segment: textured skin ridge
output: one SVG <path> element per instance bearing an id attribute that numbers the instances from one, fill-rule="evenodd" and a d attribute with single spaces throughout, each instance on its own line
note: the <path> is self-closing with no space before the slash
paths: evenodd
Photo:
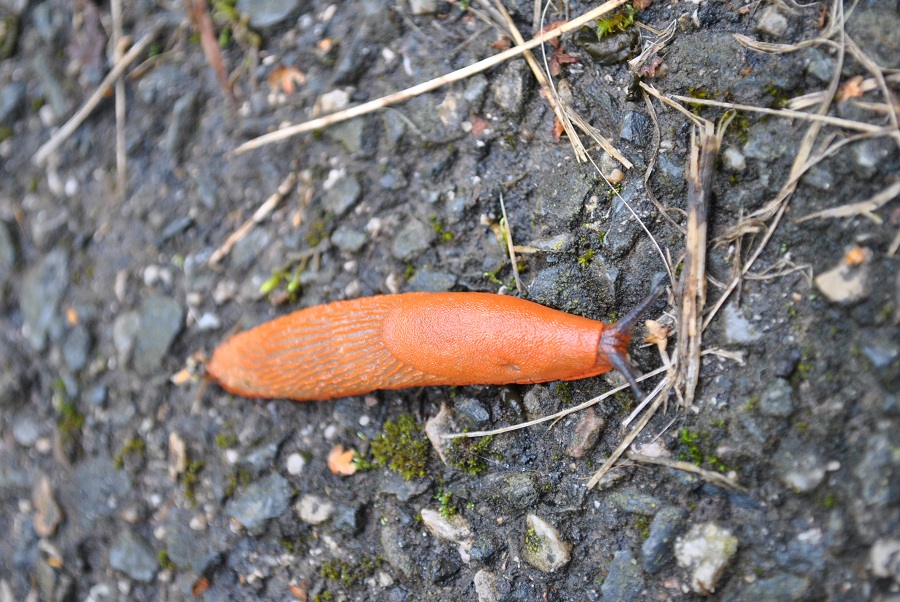
<path id="1" fill-rule="evenodd" d="M 604 324 L 513 297 L 484 293 L 408 293 L 341 301 L 297 311 L 238 334 L 218 347 L 206 367 L 208 374 L 226 390 L 243 396 L 300 400 L 326 399 L 361 394 L 376 390 L 438 385 L 533 383 L 584 378 L 608 371 L 611 365 L 596 355 Z"/>

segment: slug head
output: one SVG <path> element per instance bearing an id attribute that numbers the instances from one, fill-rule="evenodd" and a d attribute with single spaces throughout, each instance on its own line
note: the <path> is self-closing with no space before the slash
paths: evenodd
<path id="1" fill-rule="evenodd" d="M 643 300 L 621 319 L 603 330 L 598 347 L 598 362 L 605 359 L 611 367 L 621 373 L 629 384 L 636 398 L 641 401 L 645 396 L 636 379 L 642 375 L 633 367 L 629 360 L 627 351 L 632 335 L 633 326 L 641 316 L 660 295 L 665 288 L 660 284 Z"/>

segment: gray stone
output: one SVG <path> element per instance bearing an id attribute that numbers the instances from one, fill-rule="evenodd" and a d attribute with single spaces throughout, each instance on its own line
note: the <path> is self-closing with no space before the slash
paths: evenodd
<path id="1" fill-rule="evenodd" d="M 457 397 L 454 402 L 454 408 L 475 425 L 482 425 L 486 423 L 490 420 L 490 414 L 487 408 L 481 402 L 476 399 L 467 397 Z"/>
<path id="2" fill-rule="evenodd" d="M 365 142 L 365 128 L 367 122 L 363 119 L 355 119 L 347 121 L 341 122 L 330 127 L 325 130 L 328 137 L 342 145 L 350 154 L 355 154 L 359 153 L 363 150 Z"/>
<path id="3" fill-rule="evenodd" d="M 291 490 L 288 481 L 277 472 L 272 474 L 250 485 L 247 489 L 227 503 L 225 510 L 227 515 L 234 519 L 248 530 L 254 530 L 268 520 L 283 515 L 288 509 L 291 496 Z"/>
<path id="4" fill-rule="evenodd" d="M 331 242 L 340 250 L 347 253 L 356 253 L 360 251 L 366 243 L 368 239 L 368 235 L 355 229 L 342 225 L 335 230 L 331 237 Z"/>
<path id="5" fill-rule="evenodd" d="M 337 181 L 326 191 L 322 200 L 324 208 L 332 214 L 338 217 L 342 216 L 348 210 L 357 203 L 362 194 L 362 188 L 357 177 L 353 175 L 347 175 Z"/>
<path id="6" fill-rule="evenodd" d="M 870 271 L 869 262 L 865 262 L 859 265 L 851 266 L 842 260 L 837 265 L 815 277 L 814 284 L 831 302 L 846 305 L 852 305 L 865 299 L 871 294 Z"/>
<path id="7" fill-rule="evenodd" d="M 524 560 L 542 572 L 548 573 L 553 572 L 568 563 L 570 559 L 572 545 L 563 539 L 555 527 L 537 515 L 529 513 L 526 517 L 525 539 L 523 549 Z"/>
<path id="8" fill-rule="evenodd" d="M 4 282 L 11 276 L 12 272 L 18 264 L 19 254 L 18 242 L 15 233 L 14 226 L 6 221 L 0 220 L 0 285 Z"/>
<path id="9" fill-rule="evenodd" d="M 15 442 L 24 447 L 32 447 L 41 435 L 41 424 L 29 416 L 22 415 L 16 417 L 12 422 L 12 435 Z"/>
<path id="10" fill-rule="evenodd" d="M 862 458 L 852 471 L 858 482 L 858 487 L 854 489 L 860 500 L 867 506 L 871 508 L 885 508 L 900 501 L 900 452 L 895 438 L 893 443 L 884 433 L 875 433 L 867 438 Z"/>
<path id="11" fill-rule="evenodd" d="M 576 34 L 577 43 L 592 57 L 594 63 L 598 65 L 611 65 L 625 61 L 631 54 L 638 40 L 637 32 L 634 28 L 630 28 L 625 31 L 612 33 L 597 40 L 597 34 L 592 31 L 584 35 Z"/>
<path id="12" fill-rule="evenodd" d="M 530 473 L 492 473 L 483 478 L 479 491 L 486 501 L 499 510 L 523 510 L 533 507 L 539 497 L 534 475 Z"/>
<path id="13" fill-rule="evenodd" d="M 862 346 L 863 353 L 869 361 L 882 384 L 888 392 L 895 393 L 900 392 L 900 345 L 894 341 L 870 339 L 869 343 Z"/>
<path id="14" fill-rule="evenodd" d="M 391 252 L 394 257 L 401 261 L 410 261 L 428 249 L 435 240 L 436 235 L 432 228 L 415 218 L 410 218 L 397 234 L 392 243 L 391 248 Z"/>
<path id="15" fill-rule="evenodd" d="M 835 67 L 834 60 L 822 50 L 815 48 L 809 48 L 807 51 L 808 55 L 806 71 L 815 78 L 823 83 L 829 83 L 832 77 Z"/>
<path id="16" fill-rule="evenodd" d="M 773 459 L 778 476 L 782 482 L 796 492 L 805 493 L 812 491 L 823 481 L 826 473 L 826 463 L 822 457 L 806 443 L 794 439 L 790 439 L 782 442 Z"/>
<path id="17" fill-rule="evenodd" d="M 86 366 L 89 359 L 92 343 L 92 338 L 89 330 L 83 324 L 78 324 L 71 330 L 66 338 L 62 349 L 65 362 L 68 368 L 74 372 L 81 370 Z"/>
<path id="18" fill-rule="evenodd" d="M 745 587 L 738 598 L 740 602 L 792 602 L 805 599 L 810 586 L 809 578 L 783 573 L 766 579 L 757 580 Z"/>
<path id="19" fill-rule="evenodd" d="M 312 525 L 321 525 L 331 519 L 334 514 L 335 510 L 334 504 L 326 498 L 311 494 L 305 494 L 294 507 L 299 518 L 306 523 Z"/>
<path id="20" fill-rule="evenodd" d="M 566 446 L 565 453 L 572 458 L 583 458 L 591 451 L 598 441 L 601 433 L 606 423 L 605 419 L 594 410 L 592 408 L 588 408 L 580 415 L 571 432 Z"/>
<path id="21" fill-rule="evenodd" d="M 26 87 L 25 83 L 21 82 L 5 83 L 0 93 L 0 123 L 9 124 L 15 121 L 20 115 L 24 106 Z"/>
<path id="22" fill-rule="evenodd" d="M 473 577 L 473 584 L 477 598 L 477 602 L 499 602 L 499 596 L 496 587 L 496 576 L 491 572 L 481 568 Z"/>
<path id="23" fill-rule="evenodd" d="M 60 489 L 60 496 L 68 496 L 68 502 L 61 505 L 66 509 L 70 521 L 77 522 L 82 531 L 89 533 L 93 530 L 97 518 L 112 516 L 117 510 L 121 502 L 129 492 L 131 488 L 128 476 L 123 472 L 116 469 L 111 459 L 98 456 L 78 466 L 68 486 Z"/>
<path id="24" fill-rule="evenodd" d="M 772 161 L 792 151 L 791 137 L 784 135 L 784 125 L 776 120 L 770 120 L 757 123 L 751 126 L 748 132 L 748 139 L 743 148 L 744 156 L 766 162 Z"/>
<path id="25" fill-rule="evenodd" d="M 395 496 L 400 502 L 405 502 L 423 493 L 430 487 L 431 483 L 430 479 L 423 479 L 407 480 L 393 471 L 382 471 L 378 489 L 379 492 Z"/>
<path id="26" fill-rule="evenodd" d="M 185 512 L 173 511 L 170 515 L 166 528 L 165 544 L 169 559 L 181 570 L 191 571 L 194 575 L 202 575 L 217 559 L 219 555 L 207 534 L 199 532 L 190 528 L 190 516 Z"/>
<path id="27" fill-rule="evenodd" d="M 885 165 L 894 151 L 894 147 L 875 139 L 864 140 L 852 145 L 850 154 L 859 174 L 865 178 L 871 178 L 880 172 L 881 167 Z"/>
<path id="28" fill-rule="evenodd" d="M 507 112 L 515 114 L 522 108 L 526 90 L 526 73 L 527 67 L 523 61 L 511 61 L 506 64 L 503 71 L 495 81 L 492 90 L 493 97 L 498 106 Z"/>
<path id="29" fill-rule="evenodd" d="M 565 169 L 557 169 L 553 168 L 547 173 L 540 174 L 534 196 L 538 200 L 536 208 L 538 215 L 555 231 L 567 229 L 571 224 L 581 213 L 583 206 L 596 182 L 594 176 L 581 169 L 575 169 L 567 165 Z"/>
<path id="30" fill-rule="evenodd" d="M 118 364 L 123 367 L 126 366 L 131 357 L 134 346 L 135 340 L 141 324 L 140 315 L 136 312 L 127 312 L 116 317 L 113 326 L 113 341 L 117 351 Z"/>
<path id="31" fill-rule="evenodd" d="M 472 532 L 470 524 L 464 517 L 459 514 L 455 514 L 451 516 L 446 516 L 442 513 L 429 508 L 423 508 L 420 512 L 421 519 L 426 528 L 437 538 L 454 543 L 463 545 L 467 547 L 471 544 Z"/>
<path id="32" fill-rule="evenodd" d="M 249 469 L 255 477 L 257 476 L 273 465 L 282 441 L 283 439 L 279 438 L 258 445 L 240 458 L 239 463 L 240 465 Z"/>
<path id="33" fill-rule="evenodd" d="M 283 22 L 294 13 L 298 12 L 301 6 L 300 0 L 237 0 L 236 9 L 242 14 L 248 16 L 250 27 L 262 29 L 270 28 Z"/>
<path id="34" fill-rule="evenodd" d="M 607 574 L 601 587 L 604 600 L 614 600 L 618 601 L 637 600 L 645 584 L 643 574 L 638 563 L 629 550 L 620 550 L 615 553 Z"/>
<path id="35" fill-rule="evenodd" d="M 893 579 L 895 583 L 900 583 L 900 539 L 879 539 L 871 546 L 869 557 L 873 575 L 879 578 L 889 578 Z"/>
<path id="36" fill-rule="evenodd" d="M 611 508 L 635 514 L 646 516 L 654 516 L 663 506 L 662 502 L 657 498 L 648 494 L 643 493 L 633 488 L 628 488 L 623 490 L 610 493 L 604 500 L 605 504 Z"/>
<path id="37" fill-rule="evenodd" d="M 627 206 L 626 202 L 636 209 L 635 205 L 638 200 L 638 187 L 633 184 L 627 183 L 613 201 L 611 214 L 608 222 L 609 226 L 603 241 L 603 247 L 610 258 L 618 258 L 623 256 L 632 249 L 641 231 Z"/>
<path id="38" fill-rule="evenodd" d="M 648 538 L 643 542 L 641 549 L 641 559 L 644 570 L 651 575 L 659 572 L 671 559 L 672 547 L 677 536 L 681 530 L 687 513 L 682 508 L 674 507 L 667 507 L 660 510 L 656 515 L 650 525 Z"/>
<path id="39" fill-rule="evenodd" d="M 770 382 L 766 389 L 760 397 L 759 405 L 759 409 L 761 413 L 768 416 L 784 418 L 789 417 L 793 412 L 794 408 L 793 393 L 793 389 L 789 383 L 782 379 L 778 379 Z"/>
<path id="40" fill-rule="evenodd" d="M 731 344 L 749 344 L 757 341 L 763 336 L 748 319 L 744 316 L 743 312 L 733 304 L 729 304 L 724 307 L 723 314 L 723 333 L 727 342 Z"/>
<path id="41" fill-rule="evenodd" d="M 166 135 L 165 148 L 173 165 L 177 167 L 183 164 L 188 155 L 191 144 L 197 135 L 200 104 L 198 94 L 194 91 L 190 91 L 176 101 L 173 107 L 170 125 Z"/>
<path id="42" fill-rule="evenodd" d="M 408 283 L 409 290 L 420 292 L 446 292 L 456 285 L 457 279 L 454 274 L 434 271 L 427 268 L 421 268 L 416 271 Z"/>
<path id="43" fill-rule="evenodd" d="M 143 300 L 140 311 L 140 325 L 135 338 L 133 363 L 136 371 L 142 375 L 149 375 L 159 369 L 163 360 L 176 336 L 180 333 L 184 325 L 184 310 L 174 298 L 161 296 L 150 296 Z"/>
<path id="44" fill-rule="evenodd" d="M 643 145 L 648 139 L 648 131 L 651 124 L 649 117 L 642 113 L 630 110 L 625 112 L 619 135 L 621 139 L 626 140 L 637 145 Z"/>
<path id="45" fill-rule="evenodd" d="M 809 186 L 817 190 L 826 191 L 830 190 L 834 184 L 834 176 L 832 172 L 822 165 L 815 165 L 801 178 L 801 183 Z"/>
<path id="46" fill-rule="evenodd" d="M 23 316 L 25 336 L 34 351 L 41 351 L 45 348 L 49 333 L 62 329 L 62 320 L 58 307 L 68 285 L 69 274 L 68 269 L 69 258 L 67 252 L 57 248 L 28 270 L 23 278 L 20 293 L 20 308 Z"/>
<path id="47" fill-rule="evenodd" d="M 151 548 L 140 538 L 126 530 L 121 532 L 109 550 L 109 561 L 111 567 L 126 574 L 133 579 L 142 582 L 151 582 L 159 568 L 159 561 L 157 556 Z"/>
<path id="48" fill-rule="evenodd" d="M 773 6 L 768 6 L 763 12 L 756 25 L 756 30 L 761 33 L 768 35 L 774 38 L 780 38 L 785 34 L 788 24 L 787 19 Z"/>
<path id="49" fill-rule="evenodd" d="M 402 529 L 398 525 L 392 524 L 388 524 L 382 528 L 380 535 L 380 540 L 383 556 L 389 565 L 407 579 L 413 577 L 415 570 L 415 565 L 413 557 L 409 551 L 411 542 L 407 541 Z"/>
<path id="50" fill-rule="evenodd" d="M 683 163 L 680 159 L 676 162 L 668 153 L 660 153 L 657 162 L 657 173 L 661 183 L 672 188 L 677 188 L 686 183 Z"/>
<path id="51" fill-rule="evenodd" d="M 544 385 L 536 385 L 528 390 L 523 398 L 523 404 L 525 408 L 528 419 L 532 420 L 543 416 L 552 413 L 553 408 L 551 406 L 553 398 L 548 387 Z M 530 297 L 534 298 L 533 293 Z"/>

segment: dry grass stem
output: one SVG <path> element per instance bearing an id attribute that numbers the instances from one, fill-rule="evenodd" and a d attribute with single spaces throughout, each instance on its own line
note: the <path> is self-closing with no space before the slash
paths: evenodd
<path id="1" fill-rule="evenodd" d="M 436 89 L 448 84 L 471 76 L 538 46 L 551 39 L 573 30 L 625 4 L 628 0 L 610 0 L 600 6 L 558 27 L 539 35 L 525 43 L 509 49 L 464 68 L 406 89 L 345 110 L 299 124 L 288 126 L 251 140 L 237 147 L 233 152 L 238 154 L 306 132 L 320 129 L 353 118 L 358 117 Z"/>
<path id="2" fill-rule="evenodd" d="M 246 221 L 234 232 L 224 242 L 211 256 L 208 262 L 209 267 L 216 267 L 221 260 L 228 255 L 235 244 L 246 236 L 253 228 L 257 224 L 264 220 L 272 212 L 291 190 L 297 180 L 297 173 L 292 170 L 279 186 L 275 193 L 269 196 L 261 206 L 256 210 L 251 218 Z"/>
<path id="3" fill-rule="evenodd" d="M 816 212 L 795 221 L 799 223 L 814 219 L 837 218 L 842 218 L 858 216 L 864 216 L 879 225 L 883 222 L 882 218 L 873 212 L 900 195 L 900 179 L 891 185 L 876 194 L 867 200 L 829 209 Z"/>
<path id="4" fill-rule="evenodd" d="M 72 135 L 104 97 L 108 89 L 124 72 L 128 67 L 152 42 L 156 36 L 156 29 L 143 37 L 117 62 L 82 106 L 60 129 L 55 132 L 45 144 L 40 147 L 31 160 L 35 165 L 42 166 L 50 155 L 64 142 Z"/>
<path id="5" fill-rule="evenodd" d="M 236 104 L 235 92 L 232 82 L 228 76 L 212 20 L 208 9 L 207 0 L 185 0 L 188 16 L 199 34 L 202 48 L 209 64 L 212 68 L 219 84 L 229 101 Z"/>
<path id="6" fill-rule="evenodd" d="M 115 113 L 116 135 L 116 168 L 117 194 L 121 200 L 125 197 L 127 190 L 127 154 L 125 128 L 126 124 L 126 102 L 125 83 L 123 78 L 117 78 L 115 85 Z M 120 62 L 124 53 L 122 42 L 123 38 L 122 17 L 122 7 L 121 0 L 111 0 L 112 34 L 111 41 L 113 49 L 113 64 Z"/>
<path id="7" fill-rule="evenodd" d="M 520 279 L 515 248 L 513 242 L 512 226 L 508 218 L 502 193 L 500 195 L 500 204 L 506 231 L 506 237 L 507 248 L 517 289 L 520 295 L 523 294 L 524 288 Z"/>
<path id="8" fill-rule="evenodd" d="M 823 90 L 802 95 L 791 99 L 788 103 L 789 108 L 795 110 L 801 110 L 820 103 L 824 101 L 827 91 Z M 870 77 L 863 80 L 860 85 L 860 91 L 864 93 L 870 92 L 879 89 L 879 83 L 874 77 Z M 900 73 L 895 73 L 884 77 L 886 83 L 900 84 Z"/>
<path id="9" fill-rule="evenodd" d="M 651 57 L 656 54 L 670 42 L 674 36 L 676 29 L 677 23 L 674 19 L 667 28 L 658 34 L 658 38 L 647 44 L 638 56 L 628 61 L 629 67 L 632 72 L 637 73 L 646 61 Z"/>
<path id="10" fill-rule="evenodd" d="M 634 452 L 630 452 L 626 455 L 630 460 L 641 463 L 663 466 L 699 475 L 703 479 L 715 485 L 735 490 L 746 494 L 748 490 L 727 476 L 717 472 L 701 468 L 689 462 L 660 457 L 653 457 Z"/>
<path id="11" fill-rule="evenodd" d="M 554 421 L 592 406 L 604 400 L 621 391 L 628 390 L 629 386 L 627 383 L 616 387 L 598 396 L 571 408 L 533 420 L 488 431 L 472 431 L 442 435 L 443 438 L 470 437 L 470 438 L 496 435 L 526 428 L 550 421 Z M 643 375 L 637 378 L 638 382 L 651 378 L 666 371 L 667 367 L 664 366 Z"/>

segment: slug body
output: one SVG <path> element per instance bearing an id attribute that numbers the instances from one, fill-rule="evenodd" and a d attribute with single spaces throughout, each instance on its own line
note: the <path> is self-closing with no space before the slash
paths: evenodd
<path id="1" fill-rule="evenodd" d="M 629 316 L 612 326 L 512 297 L 486 293 L 408 293 L 341 301 L 300 310 L 238 334 L 217 347 L 206 367 L 207 374 L 229 392 L 248 397 L 318 400 L 362 394 L 376 390 L 439 385 L 535 383 L 586 378 L 618 368 L 637 388 L 625 357 L 633 323 L 655 296 L 649 298 Z"/>

